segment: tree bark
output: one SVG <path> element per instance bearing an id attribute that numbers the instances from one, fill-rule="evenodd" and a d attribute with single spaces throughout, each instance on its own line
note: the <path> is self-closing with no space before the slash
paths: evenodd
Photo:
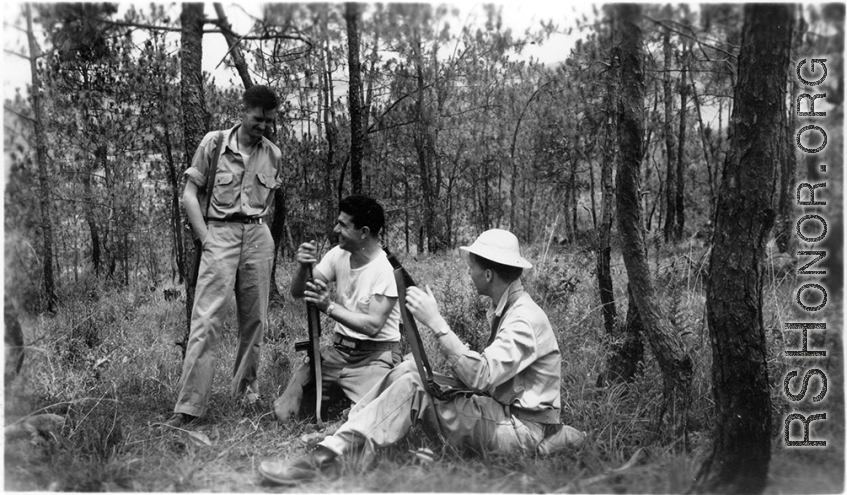
<path id="1" fill-rule="evenodd" d="M 194 154 L 207 130 L 206 112 L 201 63 L 202 59 L 202 42 L 204 19 L 204 3 L 182 3 L 181 20 L 182 25 L 180 62 L 181 76 L 180 88 L 183 117 L 184 151 L 185 161 L 182 173 L 189 167 Z M 186 330 L 184 343 L 187 343 L 194 298 L 194 287 L 186 286 Z M 191 236 L 186 236 L 185 241 L 187 256 L 193 256 L 194 246 Z M 183 224 L 188 225 L 187 218 L 183 218 Z M 182 275 L 188 281 L 188 272 Z"/>
<path id="2" fill-rule="evenodd" d="M 732 126 L 730 148 L 724 166 L 724 178 L 718 204 L 707 294 L 707 315 L 713 355 L 712 381 L 717 416 L 711 455 L 700 469 L 695 486 L 696 491 L 707 493 L 759 493 L 765 488 L 771 452 L 772 413 L 767 364 L 767 353 L 762 309 L 763 299 L 762 288 L 767 239 L 775 218 L 772 196 L 776 178 L 775 162 L 782 142 L 780 130 L 785 124 L 786 79 L 789 61 L 791 33 L 794 21 L 791 4 L 745 4 L 744 23 L 731 121 Z"/>
<path id="3" fill-rule="evenodd" d="M 774 236 L 778 250 L 783 253 L 793 254 L 796 239 L 793 234 L 794 222 L 794 193 L 797 162 L 796 150 L 793 137 L 793 130 L 797 129 L 796 99 L 797 79 L 789 76 L 787 84 L 789 95 L 788 117 L 782 129 L 783 137 L 781 141 L 783 145 L 780 151 L 779 190 L 779 202 Z M 796 59 L 796 53 L 799 52 L 801 36 L 793 35 L 792 40 L 792 60 Z M 802 19 L 802 10 L 798 9 L 800 18 Z"/>
<path id="4" fill-rule="evenodd" d="M 25 10 L 32 85 L 31 94 L 32 106 L 34 114 L 35 154 L 35 160 L 38 172 L 38 178 L 40 213 L 41 217 L 40 221 L 42 244 L 42 280 L 48 311 L 52 312 L 56 310 L 57 296 L 55 292 L 53 241 L 50 205 L 50 188 L 48 182 L 47 158 L 41 102 L 41 86 L 37 66 L 39 51 L 32 25 L 31 4 L 25 4 Z"/>
<path id="5" fill-rule="evenodd" d="M 362 192 L 362 160 L 364 148 L 364 141 L 362 107 L 362 90 L 359 33 L 359 18 L 358 3 L 348 2 L 345 5 L 345 16 L 347 32 L 349 81 L 348 100 L 351 131 L 350 166 L 352 193 L 357 194 Z"/>
<path id="6" fill-rule="evenodd" d="M 659 364 L 663 379 L 663 400 L 656 419 L 656 432 L 666 429 L 663 424 L 666 419 L 675 438 L 682 438 L 687 446 L 687 413 L 689 408 L 692 367 L 691 357 L 683 347 L 680 339 L 660 311 L 646 257 L 641 207 L 639 195 L 640 169 L 643 141 L 643 101 L 642 37 L 639 25 L 641 7 L 637 4 L 616 4 L 611 7 L 613 15 L 613 29 L 619 32 L 619 43 L 615 46 L 613 55 L 621 60 L 621 89 L 618 104 L 618 145 L 620 157 L 617 179 L 617 202 L 618 224 L 622 242 L 622 253 L 630 283 L 631 295 L 640 316 L 648 342 Z"/>

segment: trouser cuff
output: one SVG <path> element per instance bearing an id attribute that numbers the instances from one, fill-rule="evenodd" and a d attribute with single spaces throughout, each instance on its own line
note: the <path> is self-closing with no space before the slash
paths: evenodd
<path id="1" fill-rule="evenodd" d="M 199 417 L 203 415 L 205 411 L 201 408 L 185 404 L 177 404 L 174 409 L 174 413 L 178 413 L 187 414 L 191 416 Z"/>
<path id="2" fill-rule="evenodd" d="M 317 444 L 330 450 L 340 457 L 344 455 L 347 446 L 347 442 L 333 435 L 326 438 Z"/>

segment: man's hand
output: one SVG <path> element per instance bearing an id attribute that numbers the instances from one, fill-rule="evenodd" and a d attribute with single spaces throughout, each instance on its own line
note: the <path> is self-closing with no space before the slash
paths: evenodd
<path id="1" fill-rule="evenodd" d="M 318 260 L 317 256 L 318 252 L 316 240 L 312 240 L 299 245 L 295 258 L 298 263 L 295 274 L 292 278 L 291 287 L 291 293 L 294 298 L 300 298 L 306 296 L 307 284 L 311 278 L 324 283 L 324 287 L 326 287 L 327 278 L 316 269 L 311 270 L 311 265 L 317 264 Z M 313 288 L 311 292 L 316 292 Z"/>
<path id="2" fill-rule="evenodd" d="M 306 289 L 303 294 L 304 300 L 308 303 L 313 303 L 321 311 L 325 313 L 331 302 L 327 285 L 322 280 L 316 279 L 315 280 L 306 282 Z"/>
<path id="3" fill-rule="evenodd" d="M 311 241 L 303 243 L 299 246 L 295 259 L 300 263 L 305 265 L 308 264 L 315 263 L 318 261 L 317 256 L 317 249 L 315 240 L 311 240 Z"/>
<path id="4" fill-rule="evenodd" d="M 415 286 L 408 288 L 406 296 L 406 306 L 414 317 L 424 325 L 433 330 L 437 330 L 448 325 L 440 314 L 438 308 L 435 298 L 429 286 L 427 284 L 426 292 Z"/>

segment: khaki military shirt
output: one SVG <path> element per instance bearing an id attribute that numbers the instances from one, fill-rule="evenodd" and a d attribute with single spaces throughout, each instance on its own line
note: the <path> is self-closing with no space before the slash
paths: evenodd
<path id="1" fill-rule="evenodd" d="M 210 168 L 218 134 L 222 131 L 225 140 L 221 150 L 214 182 L 213 193 L 207 216 L 211 220 L 220 220 L 235 217 L 259 217 L 266 216 L 272 199 L 271 191 L 281 186 L 282 178 L 282 161 L 280 149 L 264 137 L 249 150 L 240 150 L 237 141 L 238 125 L 228 130 L 209 132 L 202 140 L 193 158 L 191 167 L 185 171 L 186 178 L 196 184 L 205 196 L 207 174 Z M 205 208 L 205 197 L 200 202 L 201 208 Z"/>

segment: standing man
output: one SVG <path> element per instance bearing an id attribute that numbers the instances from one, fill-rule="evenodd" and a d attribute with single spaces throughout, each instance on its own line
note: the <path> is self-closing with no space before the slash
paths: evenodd
<path id="1" fill-rule="evenodd" d="M 492 327 L 492 337 L 482 353 L 472 351 L 454 334 L 440 314 L 430 289 L 408 288 L 407 306 L 416 319 L 432 331 L 456 378 L 475 393 L 456 394 L 445 400 L 436 399 L 426 392 L 414 363 L 408 360 L 387 374 L 350 412 L 349 420 L 332 435 L 321 441 L 313 452 L 291 462 L 265 461 L 258 467 L 262 476 L 271 482 L 288 485 L 310 480 L 323 473 L 335 472 L 340 457 L 364 450 L 367 459 L 377 447 L 390 446 L 403 438 L 414 424 L 420 422 L 427 431 L 437 434 L 458 449 L 476 451 L 518 452 L 528 455 L 551 453 L 566 446 L 582 444 L 585 434 L 560 422 L 561 357 L 554 332 L 546 315 L 523 289 L 520 278 L 522 270 L 533 266 L 521 256 L 517 238 L 507 230 L 493 229 L 483 233 L 471 246 L 460 248 L 466 252 L 470 277 L 478 292 L 492 300 L 487 319 Z"/>
<path id="2" fill-rule="evenodd" d="M 340 213 L 333 232 L 338 236 L 338 244 L 325 255 L 313 270 L 313 280 L 309 281 L 308 265 L 317 262 L 315 241 L 300 244 L 296 258 L 299 263 L 292 281 L 291 294 L 296 298 L 304 298 L 335 321 L 333 346 L 321 349 L 323 384 L 337 384 L 348 398 L 355 403 L 359 402 L 375 383 L 381 380 L 399 360 L 399 334 L 400 312 L 396 304 L 398 294 L 392 266 L 380 244 L 379 235 L 385 224 L 383 208 L 376 200 L 363 195 L 352 195 L 343 199 L 339 204 Z M 275 414 L 281 423 L 286 423 L 300 414 L 304 388 L 315 384 L 309 364 L 303 364 L 294 373 L 284 393 L 274 403 Z M 336 300 L 331 299 L 327 283 L 336 282 Z"/>
<path id="3" fill-rule="evenodd" d="M 231 385 L 231 395 L 242 398 L 246 405 L 254 405 L 259 399 L 257 372 L 261 342 L 266 328 L 274 244 L 266 221 L 273 190 L 280 186 L 282 166 L 280 149 L 262 135 L 275 120 L 279 101 L 274 92 L 266 86 L 252 86 L 242 95 L 242 123 L 228 130 L 209 133 L 202 140 L 185 175 L 187 179 L 183 202 L 191 226 L 201 241 L 203 253 L 200 264 L 188 341 L 174 414 L 165 424 L 180 427 L 205 414 L 214 374 L 214 357 L 220 334 L 225 301 L 234 287 L 237 307 L 239 341 Z M 214 155 L 219 150 L 212 192 L 205 190 Z M 201 199 L 207 194 L 212 194 L 208 212 L 201 211 Z M 217 147 L 218 139 L 223 139 L 222 145 Z"/>

